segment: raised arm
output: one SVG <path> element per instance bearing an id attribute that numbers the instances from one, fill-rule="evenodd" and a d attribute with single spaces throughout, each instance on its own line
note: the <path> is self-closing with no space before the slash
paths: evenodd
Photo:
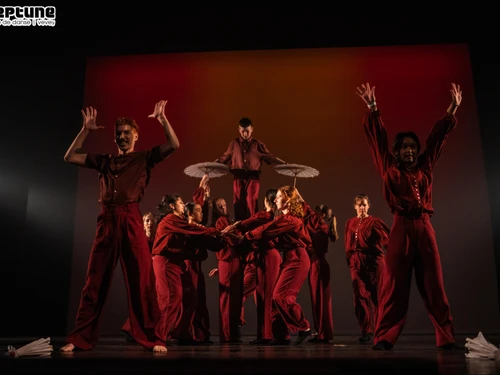
<path id="1" fill-rule="evenodd" d="M 451 95 L 452 99 L 447 111 L 448 114 L 455 115 L 457 110 L 461 103 L 462 99 L 462 92 L 460 87 L 461 86 L 454 83 L 451 83 L 452 87 L 450 90 Z"/>
<path id="2" fill-rule="evenodd" d="M 199 187 L 194 191 L 193 196 L 193 201 L 197 204 L 202 205 L 202 210 L 203 218 L 201 224 L 205 226 L 208 222 L 210 215 L 211 202 L 210 197 L 210 188 L 208 183 L 209 181 L 209 175 L 205 173 L 199 184 Z"/>
<path id="3" fill-rule="evenodd" d="M 156 118 L 160 123 L 164 129 L 165 134 L 167 142 L 160 146 L 160 150 L 161 160 L 164 160 L 180 147 L 179 141 L 171 125 L 165 115 L 164 111 L 167 100 L 163 100 L 156 103 L 154 111 L 148 118 Z"/>
<path id="4" fill-rule="evenodd" d="M 462 92 L 459 85 L 452 83 L 451 91 L 451 102 L 444 117 L 437 121 L 428 137 L 426 141 L 426 147 L 424 154 L 426 164 L 432 169 L 439 158 L 446 140 L 449 135 L 456 126 L 458 122 L 455 116 L 455 114 L 462 101 Z"/>
<path id="5" fill-rule="evenodd" d="M 81 110 L 82 115 L 83 119 L 83 123 L 82 128 L 75 138 L 64 156 L 64 160 L 69 163 L 79 166 L 85 166 L 87 154 L 82 151 L 83 145 L 89 133 L 96 130 L 105 128 L 104 127 L 96 125 L 97 110 L 92 107 L 88 107 L 84 110 Z"/>
<path id="6" fill-rule="evenodd" d="M 369 83 L 366 83 L 357 88 L 356 94 L 363 100 L 370 111 L 364 116 L 363 122 L 363 126 L 375 166 L 379 175 L 383 176 L 390 165 L 396 162 L 394 156 L 390 153 L 388 143 L 387 131 L 380 116 L 377 105 L 375 95 L 375 86 L 370 87 Z"/>
<path id="7" fill-rule="evenodd" d="M 208 174 L 204 174 L 204 175 L 200 181 L 198 188 L 194 191 L 193 196 L 193 201 L 197 204 L 203 206 L 207 199 L 209 199 L 210 195 L 210 191 L 208 185 L 209 178 Z"/>

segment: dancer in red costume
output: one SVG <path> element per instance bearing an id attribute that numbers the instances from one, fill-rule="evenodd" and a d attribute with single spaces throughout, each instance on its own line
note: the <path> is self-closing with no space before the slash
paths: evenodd
<path id="1" fill-rule="evenodd" d="M 195 341 L 203 343 L 213 343 L 210 339 L 210 322 L 209 313 L 207 305 L 205 276 L 202 267 L 202 262 L 208 258 L 208 253 L 207 249 L 203 247 L 203 243 L 198 240 L 199 246 L 194 257 L 185 261 L 190 275 L 193 281 L 194 291 L 197 295 L 197 302 L 194 317 L 192 324 L 192 336 Z M 198 225 L 203 225 L 207 220 L 204 218 L 203 207 L 207 205 L 207 196 L 203 191 L 203 194 L 196 194 L 198 188 L 193 196 L 194 202 L 189 202 L 185 207 L 188 223 Z M 208 185 L 208 175 L 205 175 L 200 184 L 200 187 Z M 189 244 L 190 247 L 195 244 Z"/>
<path id="2" fill-rule="evenodd" d="M 333 229 L 325 221 L 323 215 L 312 209 L 298 192 L 299 198 L 303 205 L 304 213 L 303 221 L 312 241 L 309 251 L 311 265 L 309 270 L 308 281 L 311 299 L 312 312 L 316 333 L 308 341 L 312 343 L 327 343 L 333 340 L 333 317 L 330 278 L 330 267 L 326 259 L 326 254 L 328 251 L 329 237 L 333 235 Z"/>
<path id="3" fill-rule="evenodd" d="M 389 227 L 379 218 L 369 215 L 370 201 L 368 195 L 360 194 L 354 198 L 354 208 L 356 212 L 356 216 L 347 220 L 345 226 L 344 237 L 347 265 L 349 266 L 354 296 L 353 300 L 356 316 L 362 335 L 358 341 L 362 343 L 367 343 L 371 341 L 373 336 L 373 331 L 377 316 L 378 302 L 378 283 L 385 263 L 384 253 L 388 243 L 389 233 Z"/>
<path id="4" fill-rule="evenodd" d="M 373 350 L 388 350 L 393 347 L 402 331 L 406 320 L 413 268 L 415 272 L 416 283 L 435 330 L 437 348 L 450 349 L 456 348 L 452 314 L 444 286 L 441 262 L 434 230 L 430 220 L 434 212 L 432 204 L 432 188 L 434 168 L 446 141 L 458 122 L 455 114 L 462 101 L 462 92 L 459 85 L 451 84 L 451 102 L 445 114 L 435 124 L 426 141 L 425 149 L 421 155 L 420 140 L 414 132 L 403 132 L 396 135 L 391 154 L 388 143 L 387 131 L 381 117 L 375 98 L 375 88 L 366 83 L 357 88 L 357 94 L 367 106 L 368 110 L 363 120 L 363 126 L 377 171 L 383 180 L 383 194 L 394 216 L 385 261 L 385 266 L 379 288 L 379 305 Z"/>
<path id="5" fill-rule="evenodd" d="M 275 285 L 279 275 L 282 259 L 278 250 L 274 248 L 274 243 L 270 240 L 267 244 L 261 243 L 246 258 L 255 258 L 256 270 L 249 269 L 248 264 L 244 271 L 243 294 L 243 305 L 246 298 L 253 289 L 255 289 L 255 295 L 257 311 L 257 338 L 249 343 L 252 345 L 263 345 L 268 344 L 273 340 L 272 325 L 272 298 Z M 258 212 L 245 220 L 234 223 L 231 228 L 224 229 L 227 231 L 237 229 L 238 232 L 244 233 L 250 230 L 254 229 L 275 219 L 279 211 L 276 206 L 275 200 L 278 189 L 267 189 L 264 201 L 265 209 Z M 255 272 L 256 286 L 246 280 L 253 280 L 251 272 Z"/>
<path id="6" fill-rule="evenodd" d="M 153 250 L 153 263 L 160 316 L 156 329 L 156 336 L 162 340 L 162 347 L 166 348 L 166 341 L 172 339 L 177 339 L 179 345 L 195 345 L 200 343 L 193 338 L 192 327 L 198 301 L 198 295 L 195 291 L 196 287 L 188 266 L 201 257 L 199 253 L 206 250 L 218 251 L 223 248 L 225 241 L 218 231 L 214 228 L 207 228 L 201 225 L 188 223 L 184 216 L 185 206 L 179 194 L 170 194 L 163 197 L 158 207 L 159 215 L 165 215 L 159 222 Z"/>
<path id="7" fill-rule="evenodd" d="M 258 211 L 258 199 L 260 187 L 260 175 L 262 162 L 271 165 L 284 164 L 285 162 L 271 153 L 264 143 L 252 137 L 253 127 L 251 120 L 247 118 L 240 119 L 238 128 L 240 136 L 230 142 L 226 151 L 223 155 L 219 157 L 216 161 L 230 166 L 230 170 L 234 177 L 233 186 L 233 195 L 234 217 L 236 221 L 248 218 Z"/>
<path id="8" fill-rule="evenodd" d="M 143 221 L 144 229 L 148 242 L 150 253 L 152 250 L 156 233 L 157 221 L 155 217 L 152 212 L 148 212 L 143 215 Z M 126 335 L 126 342 L 135 342 L 132 335 L 131 330 L 130 319 L 128 318 L 124 324 L 121 329 Z"/>
<path id="9" fill-rule="evenodd" d="M 311 333 L 310 325 L 305 316 L 301 307 L 297 302 L 297 296 L 308 276 L 310 265 L 310 260 L 307 251 L 312 242 L 303 221 L 304 211 L 303 205 L 297 190 L 289 185 L 279 188 L 275 199 L 277 208 L 283 213 L 279 217 L 267 224 L 262 225 L 244 234 L 242 238 L 242 245 L 249 243 L 259 246 L 261 244 L 280 250 L 283 254 L 283 261 L 273 293 L 272 327 L 274 339 L 269 345 L 290 345 L 290 333 L 298 332 L 296 344 L 302 343 Z M 274 245 L 269 246 L 269 241 L 273 241 Z"/>
<path id="10" fill-rule="evenodd" d="M 163 144 L 146 151 L 135 152 L 135 145 L 139 137 L 139 128 L 135 120 L 128 118 L 119 118 L 115 123 L 115 140 L 118 150 L 118 155 L 104 154 L 87 154 L 81 151 L 88 134 L 103 128 L 96 123 L 97 110 L 91 107 L 82 110 L 83 120 L 82 128 L 66 153 L 64 160 L 78 166 L 94 169 L 99 172 L 100 197 L 101 211 L 97 220 L 97 229 L 89 260 L 85 286 L 82 291 L 75 329 L 68 335 L 67 344 L 60 350 L 64 352 L 72 352 L 75 348 L 86 350 L 93 348 L 98 339 L 99 326 L 105 302 L 111 283 L 116 264 L 120 260 L 125 280 L 125 284 L 129 302 L 128 307 L 132 335 L 135 341 L 147 348 L 160 351 L 167 351 L 161 344 L 161 339 L 155 336 L 155 328 L 158 318 L 158 308 L 150 253 L 139 206 L 150 178 L 151 169 L 172 154 L 179 146 L 179 141 L 164 113 L 166 101 L 161 101 L 156 104 L 153 114 L 148 117 L 157 119 L 164 129 L 167 141 Z"/>

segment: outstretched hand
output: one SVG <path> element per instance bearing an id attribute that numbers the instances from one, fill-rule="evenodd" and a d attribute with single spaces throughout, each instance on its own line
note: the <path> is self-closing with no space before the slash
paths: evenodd
<path id="1" fill-rule="evenodd" d="M 236 227 L 239 222 L 239 220 L 237 223 L 231 224 L 227 226 L 223 229 L 221 230 L 221 234 L 226 234 L 230 232 L 233 232 L 236 228 Z"/>
<path id="2" fill-rule="evenodd" d="M 371 87 L 369 83 L 368 82 L 365 84 L 361 84 L 361 88 L 357 86 L 357 90 L 356 94 L 364 101 L 367 106 L 371 105 L 376 101 L 375 94 L 375 86 Z"/>
<path id="3" fill-rule="evenodd" d="M 462 99 L 462 92 L 459 85 L 452 83 L 452 87 L 450 91 L 452 96 L 452 104 L 457 105 L 455 106 L 460 106 Z"/>
<path id="4" fill-rule="evenodd" d="M 210 270 L 208 274 L 209 277 L 214 277 L 218 272 L 218 268 L 216 268 L 211 270 Z"/>
<path id="5" fill-rule="evenodd" d="M 92 131 L 105 128 L 102 126 L 97 126 L 96 122 L 97 110 L 92 107 L 86 107 L 85 111 L 81 110 L 82 115 L 83 119 L 83 127 L 90 131 Z"/>
<path id="6" fill-rule="evenodd" d="M 157 103 L 156 102 L 155 108 L 153 113 L 148 116 L 148 118 L 157 118 L 162 115 L 165 116 L 164 111 L 167 100 L 162 100 Z"/>

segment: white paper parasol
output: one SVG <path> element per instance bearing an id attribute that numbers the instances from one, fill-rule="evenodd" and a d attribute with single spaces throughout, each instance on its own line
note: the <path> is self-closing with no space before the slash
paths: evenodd
<path id="1" fill-rule="evenodd" d="M 209 178 L 219 177 L 225 175 L 229 172 L 229 167 L 224 164 L 216 162 L 204 162 L 195 164 L 189 166 L 184 169 L 184 173 L 189 176 L 198 178 L 202 178 L 206 174 L 208 174 Z"/>
<path id="2" fill-rule="evenodd" d="M 289 176 L 294 177 L 294 188 L 296 184 L 296 177 L 303 178 L 310 178 L 315 177 L 319 175 L 319 171 L 316 169 L 305 165 L 295 164 L 282 164 L 274 167 L 277 173 Z"/>

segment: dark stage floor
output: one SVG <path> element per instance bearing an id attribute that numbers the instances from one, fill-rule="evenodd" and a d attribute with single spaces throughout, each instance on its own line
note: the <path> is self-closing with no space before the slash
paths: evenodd
<path id="1" fill-rule="evenodd" d="M 132 374 L 285 374 L 372 374 L 418 374 L 422 375 L 441 374 L 500 374 L 500 362 L 465 358 L 466 350 L 443 351 L 435 348 L 434 335 L 403 335 L 391 351 L 373 351 L 370 344 L 359 344 L 356 336 L 338 336 L 332 344 L 313 344 L 305 342 L 299 346 L 288 346 L 276 347 L 247 345 L 254 337 L 244 338 L 244 343 L 239 345 L 219 345 L 217 336 L 212 338 L 216 343 L 208 346 L 171 346 L 166 354 L 158 354 L 147 351 L 139 346 L 126 342 L 124 337 L 102 337 L 94 349 L 86 352 L 60 353 L 59 349 L 64 343 L 62 338 L 51 338 L 55 349 L 50 357 L 28 357 L 10 358 L 3 355 L 0 360 L 0 374 L 100 374 L 109 373 Z M 5 352 L 7 344 L 18 348 L 34 339 L 23 338 L 0 338 L 0 345 Z M 500 336 L 489 336 L 485 334 L 486 339 L 498 347 Z M 457 344 L 465 345 L 465 337 L 474 337 L 475 335 L 457 337 Z"/>

